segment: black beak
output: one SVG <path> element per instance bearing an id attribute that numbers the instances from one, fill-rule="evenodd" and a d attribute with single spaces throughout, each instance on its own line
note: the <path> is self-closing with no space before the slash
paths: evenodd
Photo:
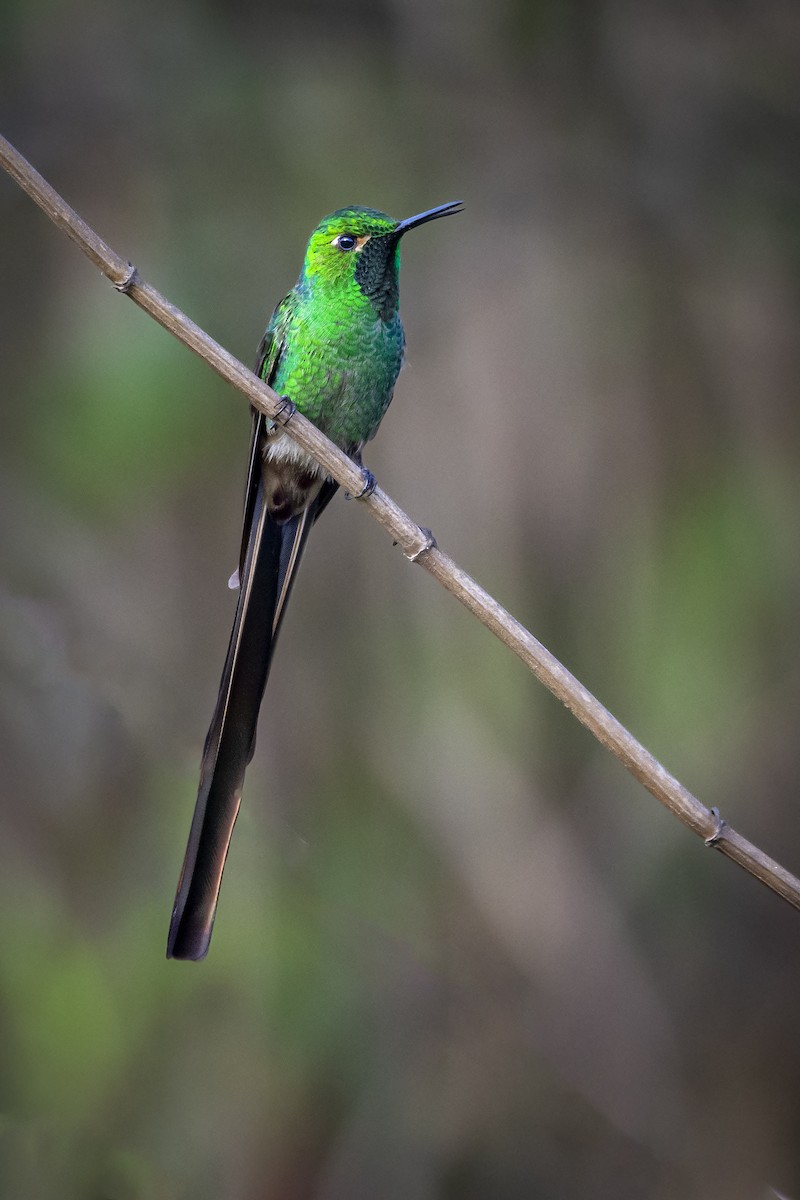
<path id="1" fill-rule="evenodd" d="M 397 225 L 393 232 L 394 238 L 399 238 L 407 231 L 432 220 L 461 212 L 463 208 L 463 202 L 455 201 L 436 207 L 404 220 Z"/>

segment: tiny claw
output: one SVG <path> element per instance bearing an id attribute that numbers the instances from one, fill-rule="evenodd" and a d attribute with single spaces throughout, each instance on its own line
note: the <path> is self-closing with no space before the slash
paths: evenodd
<path id="1" fill-rule="evenodd" d="M 377 486 L 377 481 L 374 475 L 366 468 L 362 468 L 362 477 L 363 485 L 361 491 L 353 494 L 349 493 L 345 493 L 345 499 L 362 499 L 372 494 L 375 490 Z"/>
<path id="2" fill-rule="evenodd" d="M 276 412 L 271 419 L 275 422 L 285 427 L 297 411 L 296 406 L 288 396 L 282 396 L 280 404 Z"/>
<path id="3" fill-rule="evenodd" d="M 718 807 L 712 807 L 710 810 L 712 816 L 715 820 L 715 828 L 711 835 L 704 839 L 704 843 L 707 847 L 712 848 L 716 846 L 724 836 L 724 831 L 727 825 L 727 823 L 720 813 Z"/>
<path id="4" fill-rule="evenodd" d="M 437 547 L 436 539 L 431 530 L 426 527 L 420 527 L 420 533 L 425 536 L 425 541 L 423 545 L 411 553 L 404 551 L 405 556 L 413 563 L 417 562 L 421 556 L 430 550 Z"/>
<path id="5" fill-rule="evenodd" d="M 237 590 L 241 587 L 239 569 L 237 568 L 228 579 L 227 584 L 228 589 L 233 590 Z"/>

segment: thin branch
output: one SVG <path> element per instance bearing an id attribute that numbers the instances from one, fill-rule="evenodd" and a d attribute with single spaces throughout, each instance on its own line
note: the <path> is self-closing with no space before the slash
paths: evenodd
<path id="1" fill-rule="evenodd" d="M 522 660 L 531 671 L 624 766 L 657 799 L 696 834 L 753 875 L 796 908 L 800 909 L 800 881 L 744 838 L 682 786 L 546 648 L 438 547 L 429 532 L 418 525 L 378 486 L 361 501 L 412 561 L 419 563 Z M 0 163 L 18 184 L 120 290 L 247 397 L 252 406 L 287 425 L 291 437 L 308 452 L 351 494 L 358 495 L 363 487 L 362 471 L 299 412 L 287 413 L 282 398 L 166 300 L 99 237 L 9 143 L 0 136 Z"/>

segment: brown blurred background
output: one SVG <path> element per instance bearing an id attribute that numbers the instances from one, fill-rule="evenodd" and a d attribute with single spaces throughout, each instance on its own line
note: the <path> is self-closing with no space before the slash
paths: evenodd
<path id="1" fill-rule="evenodd" d="M 337 498 L 314 535 L 277 654 L 209 958 L 202 966 L 164 961 L 166 930 L 234 604 L 225 582 L 236 561 L 249 420 L 244 402 L 106 283 L 5 176 L 0 179 L 2 398 L 0 420 L 0 1197 L 108 1200 L 689 1200 L 800 1197 L 800 916 L 684 830 L 475 622 L 398 552 L 360 509 Z M 234 354 L 251 363 L 267 316 L 296 278 L 308 232 L 326 211 L 355 201 L 402 216 L 461 197 L 465 214 L 415 233 L 405 242 L 402 292 L 409 353 L 392 408 L 366 459 L 383 486 L 560 657 L 685 784 L 791 869 L 800 870 L 798 339 L 800 7 L 794 0 L 590 4 L 580 0 L 306 0 L 293 4 L 5 1 L 0 12 L 0 128 L 112 245 Z"/>

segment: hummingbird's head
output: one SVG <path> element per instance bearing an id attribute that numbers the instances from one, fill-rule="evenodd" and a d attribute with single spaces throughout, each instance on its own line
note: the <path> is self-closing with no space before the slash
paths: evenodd
<path id="1" fill-rule="evenodd" d="M 401 236 L 410 229 L 433 219 L 461 211 L 461 202 L 452 202 L 400 222 L 379 210 L 358 206 L 350 206 L 336 211 L 323 219 L 311 235 L 307 250 L 302 279 L 313 286 L 318 282 L 335 287 L 350 287 L 355 284 L 374 305 L 377 313 L 384 321 L 390 319 L 397 309 L 399 292 L 398 285 L 400 259 L 399 244 Z"/>

